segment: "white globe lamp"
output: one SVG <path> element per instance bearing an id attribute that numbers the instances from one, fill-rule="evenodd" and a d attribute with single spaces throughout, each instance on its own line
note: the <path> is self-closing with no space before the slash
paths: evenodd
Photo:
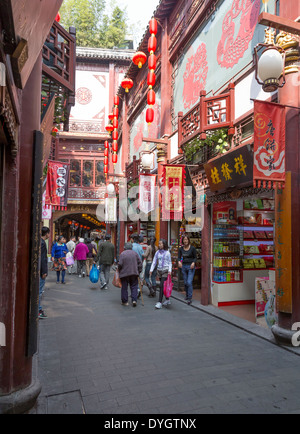
<path id="1" fill-rule="evenodd" d="M 284 69 L 284 59 L 282 55 L 276 47 L 272 47 L 266 49 L 262 54 L 259 59 L 257 65 L 257 74 L 262 83 L 263 90 L 266 92 L 273 92 L 277 90 L 280 86 L 280 78 L 283 73 Z"/>

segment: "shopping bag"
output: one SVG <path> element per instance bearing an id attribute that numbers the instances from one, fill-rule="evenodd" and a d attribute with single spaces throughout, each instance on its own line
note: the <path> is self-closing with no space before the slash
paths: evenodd
<path id="1" fill-rule="evenodd" d="M 171 275 L 168 275 L 168 277 L 164 284 L 164 294 L 166 298 L 168 298 L 170 297 L 172 292 L 173 286 Z"/>
<path id="2" fill-rule="evenodd" d="M 122 287 L 122 285 L 119 275 L 119 271 L 117 270 L 116 269 L 112 283 L 115 287 L 120 288 Z"/>
<path id="3" fill-rule="evenodd" d="M 69 257 L 67 253 L 66 260 L 67 267 L 68 266 L 74 265 L 75 262 L 73 256 L 72 257 L 71 253 Z"/>
<path id="4" fill-rule="evenodd" d="M 100 274 L 98 269 L 96 265 L 94 264 L 92 267 L 91 272 L 90 270 L 89 278 L 92 283 L 97 283 L 99 279 L 99 274 Z"/>

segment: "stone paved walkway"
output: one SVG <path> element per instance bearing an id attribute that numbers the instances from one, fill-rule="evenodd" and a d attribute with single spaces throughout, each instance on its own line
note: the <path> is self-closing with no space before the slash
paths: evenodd
<path id="1" fill-rule="evenodd" d="M 300 413 L 300 357 L 235 325 L 212 314 L 187 305 L 180 300 L 172 299 L 172 304 L 168 309 L 154 310 L 155 300 L 147 297 L 146 290 L 144 296 L 144 307 L 140 300 L 136 308 L 122 306 L 120 302 L 120 290 L 112 286 L 107 290 L 102 291 L 87 278 L 81 280 L 76 276 L 68 276 L 66 285 L 55 285 L 54 274 L 50 272 L 42 305 L 49 318 L 39 321 L 38 375 L 43 387 L 35 412 L 39 414 L 73 413 L 100 414 L 137 414 L 266 413 Z"/>

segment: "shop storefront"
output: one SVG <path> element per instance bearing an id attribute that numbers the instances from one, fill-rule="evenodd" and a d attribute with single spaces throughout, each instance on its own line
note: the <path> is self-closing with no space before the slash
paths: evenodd
<path id="1" fill-rule="evenodd" d="M 253 159 L 251 150 L 242 148 L 222 157 L 218 158 L 208 163 L 205 168 L 210 183 L 211 223 L 211 297 L 213 305 L 241 317 L 268 327 L 264 316 L 266 304 L 275 297 L 275 277 L 274 244 L 275 236 L 274 232 L 275 220 L 275 194 L 273 190 L 253 188 L 250 183 L 252 176 Z M 244 185 L 248 182 L 248 188 Z"/>

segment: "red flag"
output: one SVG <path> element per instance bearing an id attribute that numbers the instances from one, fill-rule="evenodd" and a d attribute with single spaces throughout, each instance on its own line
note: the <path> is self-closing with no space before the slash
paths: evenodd
<path id="1" fill-rule="evenodd" d="M 67 207 L 68 197 L 69 173 L 69 164 L 55 161 L 48 161 L 48 169 L 47 176 L 46 193 L 45 204 L 54 206 L 56 210 L 56 208 L 63 209 Z"/>
<path id="2" fill-rule="evenodd" d="M 272 188 L 274 182 L 284 183 L 285 179 L 285 107 L 281 105 L 273 103 L 259 101 L 255 101 L 254 106 L 254 165 L 253 172 L 254 186 Z"/>

